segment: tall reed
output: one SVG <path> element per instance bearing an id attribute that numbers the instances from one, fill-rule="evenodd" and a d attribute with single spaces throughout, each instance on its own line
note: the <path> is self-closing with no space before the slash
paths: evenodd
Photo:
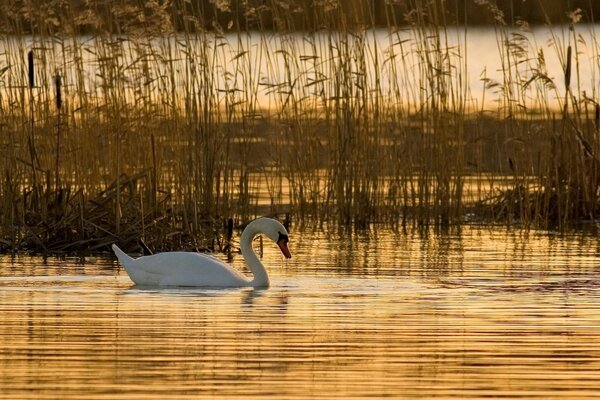
<path id="1" fill-rule="evenodd" d="M 555 52 L 551 55 L 529 37 L 529 24 L 520 20 L 518 31 L 507 28 L 503 15 L 490 2 L 483 2 L 495 18 L 499 54 L 502 62 L 504 82 L 487 82 L 488 87 L 496 89 L 502 95 L 498 113 L 506 119 L 503 143 L 498 148 L 506 162 L 504 171 L 512 176 L 512 187 L 503 193 L 500 213 L 510 222 L 516 219 L 527 226 L 566 227 L 576 221 L 596 219 L 598 212 L 598 195 L 597 122 L 595 115 L 597 104 L 594 93 L 590 94 L 582 90 L 582 80 L 590 78 L 579 75 L 580 68 L 585 61 L 580 54 L 597 53 L 597 42 L 587 43 L 578 30 L 582 15 L 581 9 L 568 13 L 568 24 L 555 28 L 548 19 L 546 26 L 551 38 L 549 48 Z M 563 67 L 562 77 L 551 77 L 545 62 L 549 56 L 554 56 Z M 551 106 L 554 99 L 558 102 L 559 108 Z M 592 29 L 588 37 L 595 37 Z M 592 82 L 592 88 L 597 87 L 597 82 Z"/>
<path id="2" fill-rule="evenodd" d="M 547 26 L 554 36 L 550 48 L 564 67 L 563 83 L 547 73 L 548 48 L 530 39 L 525 21 L 513 30 L 493 1 L 476 1 L 493 19 L 502 74 L 498 81 L 483 75 L 486 99 L 496 99 L 497 108 L 491 110 L 489 101 L 473 106 L 468 78 L 467 54 L 469 27 L 457 24 L 445 2 L 410 0 L 401 7 L 391 1 L 381 9 L 373 2 L 285 2 L 273 0 L 254 5 L 247 2 L 132 1 L 82 2 L 51 1 L 38 9 L 32 0 L 24 0 L 22 8 L 7 3 L 0 14 L 0 131 L 2 135 L 1 233 L 9 248 L 29 239 L 46 244 L 50 241 L 35 229 L 59 226 L 82 243 L 100 233 L 112 240 L 129 240 L 142 234 L 156 248 L 171 246 L 215 247 L 223 220 L 245 221 L 256 215 L 287 213 L 298 219 L 364 226 L 381 221 L 417 225 L 459 223 L 475 204 L 488 204 L 493 217 L 526 225 L 565 226 L 577 219 L 595 219 L 597 212 L 597 132 L 600 109 L 594 93 L 584 93 L 580 85 L 581 46 L 598 54 L 598 43 L 583 43 L 579 33 L 581 12 L 573 12 L 567 28 Z"/>

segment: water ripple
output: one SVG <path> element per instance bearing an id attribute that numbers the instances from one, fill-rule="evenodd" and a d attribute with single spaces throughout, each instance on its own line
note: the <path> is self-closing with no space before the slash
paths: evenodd
<path id="1" fill-rule="evenodd" d="M 288 399 L 323 398 L 589 398 L 598 397 L 600 371 L 600 280 L 597 276 L 595 239 L 578 236 L 554 238 L 543 234 L 520 238 L 502 230 L 474 229 L 443 237 L 402 236 L 389 231 L 377 236 L 337 236 L 319 232 L 292 232 L 293 260 L 283 263 L 275 250 L 266 248 L 264 257 L 272 276 L 272 287 L 267 290 L 242 289 L 216 290 L 185 288 L 152 289 L 133 286 L 121 269 L 108 259 L 90 260 L 85 266 L 68 261 L 22 258 L 2 260 L 0 278 L 0 399 L 212 398 L 265 398 Z M 233 257 L 234 266 L 241 267 L 240 256 Z"/>

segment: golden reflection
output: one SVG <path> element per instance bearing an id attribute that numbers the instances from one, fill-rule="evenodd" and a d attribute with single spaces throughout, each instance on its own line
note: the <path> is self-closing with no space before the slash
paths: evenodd
<path id="1" fill-rule="evenodd" d="M 597 296 L 600 280 L 596 275 L 597 244 L 592 236 L 555 237 L 541 232 L 525 236 L 500 229 L 466 227 L 443 235 L 403 234 L 384 229 L 339 235 L 321 231 L 293 231 L 296 258 L 283 263 L 275 250 L 265 249 L 265 257 L 274 265 L 272 289 L 264 290 L 143 289 L 131 285 L 125 275 L 108 260 L 94 260 L 84 265 L 49 259 L 45 264 L 34 258 L 2 259 L 0 289 L 0 398 L 272 398 L 453 397 L 495 397 L 594 398 L 600 370 L 600 315 Z M 243 265 L 239 255 L 233 256 L 234 266 Z"/>

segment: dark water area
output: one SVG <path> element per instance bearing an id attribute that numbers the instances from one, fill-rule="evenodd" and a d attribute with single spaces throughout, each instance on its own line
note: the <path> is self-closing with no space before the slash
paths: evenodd
<path id="1" fill-rule="evenodd" d="M 595 236 L 574 233 L 561 236 L 546 232 L 524 233 L 503 228 L 467 227 L 445 233 L 399 232 L 380 227 L 358 233 L 292 228 L 289 240 L 293 258 L 284 262 L 275 246 L 264 245 L 263 261 L 271 275 L 271 288 L 264 290 L 241 289 L 213 290 L 185 288 L 136 288 L 111 257 L 88 258 L 83 265 L 77 259 L 3 258 L 0 263 L 0 399 L 203 398 L 273 398 L 277 399 L 334 398 L 596 398 L 600 392 L 600 279 L 598 275 L 598 244 Z M 244 269 L 242 256 L 234 254 L 230 261 L 237 268 Z"/>

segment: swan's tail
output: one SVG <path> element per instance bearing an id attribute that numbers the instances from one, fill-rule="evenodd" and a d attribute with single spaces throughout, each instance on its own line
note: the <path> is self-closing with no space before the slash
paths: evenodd
<path id="1" fill-rule="evenodd" d="M 129 266 L 133 263 L 134 259 L 121 250 L 116 244 L 112 244 L 112 248 L 119 261 L 124 267 L 128 267 Z"/>

